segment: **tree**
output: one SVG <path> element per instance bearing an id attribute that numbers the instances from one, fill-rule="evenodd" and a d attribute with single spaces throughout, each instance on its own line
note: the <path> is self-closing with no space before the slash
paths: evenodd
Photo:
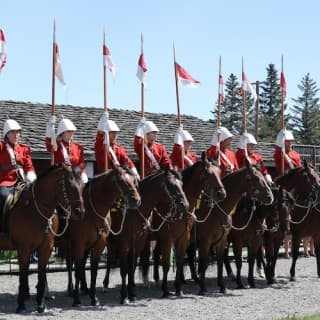
<path id="1" fill-rule="evenodd" d="M 260 121 L 259 140 L 268 142 L 275 141 L 276 136 L 281 128 L 281 94 L 279 81 L 278 72 L 275 68 L 274 64 L 270 63 L 267 68 L 267 75 L 266 79 L 261 87 L 262 91 L 260 97 Z"/>
<path id="2" fill-rule="evenodd" d="M 237 78 L 234 74 L 230 74 L 225 84 L 225 95 L 224 102 L 221 106 L 221 123 L 235 134 L 240 134 L 242 131 L 242 98 L 240 94 L 241 86 Z M 252 127 L 254 122 L 252 113 L 253 103 L 253 99 L 248 95 L 246 97 L 247 107 L 248 131 Z M 214 121 L 216 124 L 216 112 L 212 112 L 214 115 L 215 120 Z"/>
<path id="3" fill-rule="evenodd" d="M 320 127 L 319 122 L 320 118 L 319 103 L 319 98 L 316 97 L 316 95 L 319 90 L 315 81 L 311 78 L 308 72 L 302 79 L 300 84 L 298 84 L 298 88 L 302 93 L 302 95 L 295 99 L 291 99 L 296 103 L 291 107 L 292 115 L 291 122 L 295 137 L 297 143 L 310 144 L 320 144 Z"/>

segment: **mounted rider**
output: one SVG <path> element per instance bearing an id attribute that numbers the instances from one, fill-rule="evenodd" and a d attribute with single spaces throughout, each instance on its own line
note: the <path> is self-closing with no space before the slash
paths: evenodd
<path id="1" fill-rule="evenodd" d="M 260 154 L 255 152 L 254 149 L 257 144 L 255 137 L 251 134 L 247 132 L 244 132 L 240 137 L 239 142 L 238 149 L 236 152 L 236 157 L 240 168 L 245 167 L 245 160 L 248 159 L 252 165 L 257 165 L 264 176 L 269 185 L 273 185 L 273 181 L 271 176 L 266 168 L 264 164 L 263 158 Z"/>
<path id="2" fill-rule="evenodd" d="M 179 127 L 176 133 L 174 140 L 174 145 L 173 150 L 170 157 L 173 167 L 177 169 L 179 171 L 183 169 L 183 168 L 187 168 L 191 166 L 196 162 L 198 161 L 197 156 L 197 155 L 191 152 L 192 142 L 193 144 L 194 140 L 192 136 L 187 130 L 183 130 L 182 127 Z M 183 157 L 183 163 L 184 165 L 182 169 L 182 155 Z M 183 155 L 182 152 L 182 147 L 183 149 Z"/>
<path id="3" fill-rule="evenodd" d="M 106 167 L 106 147 L 108 144 L 108 167 L 111 168 L 115 165 L 119 165 L 126 166 L 131 170 L 138 180 L 140 180 L 140 178 L 136 168 L 132 160 L 128 157 L 126 149 L 122 146 L 117 143 L 118 133 L 119 135 L 120 130 L 118 126 L 114 121 L 109 119 L 107 112 L 104 112 L 100 118 L 97 129 L 97 133 L 95 143 L 95 154 L 98 171 L 100 173 L 105 171 Z"/>
<path id="4" fill-rule="evenodd" d="M 301 157 L 299 153 L 292 149 L 292 145 L 294 140 L 294 136 L 290 130 L 282 129 L 278 134 L 276 139 L 276 143 L 274 155 L 274 159 L 276 168 L 278 175 L 283 174 L 283 171 L 296 168 L 302 166 Z"/>
<path id="5" fill-rule="evenodd" d="M 20 182 L 32 183 L 37 178 L 30 153 L 30 147 L 20 143 L 21 132 L 22 130 L 18 122 L 12 119 L 8 119 L 4 122 L 3 135 L 3 141 L 0 141 L 0 210 L 3 209 L 4 202 L 9 193 L 14 190 L 15 186 Z"/>
<path id="6" fill-rule="evenodd" d="M 239 169 L 239 166 L 234 152 L 230 150 L 230 146 L 232 141 L 233 134 L 225 127 L 221 127 L 212 135 L 211 145 L 207 151 L 207 157 L 210 159 L 219 157 L 218 161 L 219 160 L 221 172 L 221 178 L 222 178 L 231 173 Z"/>
<path id="7" fill-rule="evenodd" d="M 145 119 L 141 119 L 139 123 L 135 134 L 134 145 L 134 149 L 141 162 L 142 152 L 142 142 L 145 138 L 144 149 L 144 165 L 145 177 L 146 177 L 156 170 L 165 169 L 172 169 L 171 161 L 167 153 L 165 146 L 161 144 L 156 142 L 159 130 L 155 124 L 151 121 L 145 121 Z"/>
<path id="8" fill-rule="evenodd" d="M 58 125 L 56 144 L 56 150 L 54 150 L 54 164 L 65 163 L 68 165 L 75 166 L 79 166 L 81 170 L 81 178 L 84 183 L 88 182 L 88 178 L 86 172 L 83 148 L 81 145 L 73 141 L 73 137 L 74 133 L 77 129 L 71 120 L 66 118 L 62 118 Z M 54 126 L 56 122 L 56 116 L 51 116 L 46 128 L 46 138 L 45 142 L 48 152 L 52 152 L 53 148 L 52 143 L 52 137 L 54 134 Z"/>

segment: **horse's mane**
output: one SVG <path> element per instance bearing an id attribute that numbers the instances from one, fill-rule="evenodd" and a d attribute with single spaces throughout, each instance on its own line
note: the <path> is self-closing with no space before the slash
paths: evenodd
<path id="1" fill-rule="evenodd" d="M 222 182 L 223 182 L 229 179 L 234 177 L 234 176 L 238 175 L 244 171 L 247 170 L 247 167 L 243 167 L 231 173 L 222 178 Z"/>
<path id="2" fill-rule="evenodd" d="M 200 165 L 201 161 L 197 161 L 197 162 L 187 168 L 186 168 L 181 172 L 182 176 L 183 183 L 187 183 L 191 180 L 193 175 L 196 168 Z"/>
<path id="3" fill-rule="evenodd" d="M 140 184 L 142 181 L 146 182 L 151 181 L 156 178 L 160 175 L 164 174 L 165 172 L 165 170 L 159 170 L 157 171 L 156 171 L 152 174 L 146 177 L 141 181 L 140 180 Z M 168 173 L 169 172 L 173 175 L 178 179 L 181 180 L 181 175 L 176 171 L 172 169 L 167 169 Z"/>
<path id="4" fill-rule="evenodd" d="M 278 182 L 284 179 L 286 179 L 293 176 L 294 175 L 304 167 L 298 167 L 296 168 L 290 169 L 285 172 L 284 173 L 284 174 L 276 178 L 275 181 Z"/>
<path id="5" fill-rule="evenodd" d="M 42 171 L 42 172 L 38 174 L 37 179 L 39 179 L 57 169 L 62 167 L 62 164 L 54 164 L 44 171 Z"/>

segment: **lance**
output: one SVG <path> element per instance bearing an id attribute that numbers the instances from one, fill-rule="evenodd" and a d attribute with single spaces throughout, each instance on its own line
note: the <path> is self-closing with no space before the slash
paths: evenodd
<path id="1" fill-rule="evenodd" d="M 107 54 L 106 39 L 105 26 L 103 29 L 103 77 L 103 85 L 104 105 L 104 111 L 107 115 L 108 114 L 107 103 L 107 68 L 105 59 L 106 59 L 105 55 Z M 109 166 L 108 163 L 108 156 L 110 144 L 109 139 L 109 132 L 105 132 L 105 171 L 107 171 Z"/>
<path id="2" fill-rule="evenodd" d="M 52 118 L 55 114 L 55 84 L 56 64 L 57 55 L 56 34 L 56 26 L 55 21 L 54 19 L 53 28 L 53 41 L 52 70 L 52 94 L 51 113 Z M 52 123 L 52 127 L 51 146 L 52 146 L 51 151 L 51 165 L 55 164 L 54 163 L 54 153 L 57 149 L 55 134 L 55 125 L 56 124 Z"/>
<path id="3" fill-rule="evenodd" d="M 140 167 L 141 179 L 144 179 L 145 175 L 145 163 L 144 150 L 144 146 L 145 142 L 143 138 L 142 140 L 141 147 L 141 157 L 140 162 L 141 160 Z M 144 119 L 144 81 L 141 81 L 141 119 Z M 143 35 L 141 32 L 141 55 L 143 55 Z"/>
<path id="4" fill-rule="evenodd" d="M 176 96 L 177 109 L 177 113 L 178 127 L 181 128 L 182 128 L 181 119 L 180 104 L 179 95 L 178 76 L 176 61 L 175 46 L 173 42 L 174 65 L 175 77 Z M 181 148 L 181 165 L 182 171 L 184 168 L 184 145 L 182 145 Z"/>
<path id="5" fill-rule="evenodd" d="M 284 104 L 285 100 L 284 91 L 282 87 L 281 90 L 281 129 L 284 135 L 285 127 L 284 108 Z M 285 149 L 284 140 L 284 136 L 283 136 L 282 140 L 282 144 L 281 161 L 281 174 L 284 174 L 284 163 Z M 281 74 L 282 76 L 284 71 L 283 62 L 283 54 L 281 57 Z M 281 84 L 280 82 L 280 86 L 281 88 Z M 281 83 L 281 80 L 280 81 Z"/>
<path id="6" fill-rule="evenodd" d="M 246 133 L 247 131 L 247 126 L 246 109 L 246 92 L 243 87 L 242 90 L 242 127 L 243 133 Z M 242 77 L 244 74 L 244 61 L 242 56 Z"/>
<path id="7" fill-rule="evenodd" d="M 220 165 L 220 130 L 219 130 L 221 126 L 221 108 L 223 93 L 222 91 L 223 89 L 222 85 L 223 87 L 221 68 L 221 55 L 219 58 L 219 70 L 218 89 L 218 95 L 217 114 L 217 139 L 218 157 L 218 165 Z"/>

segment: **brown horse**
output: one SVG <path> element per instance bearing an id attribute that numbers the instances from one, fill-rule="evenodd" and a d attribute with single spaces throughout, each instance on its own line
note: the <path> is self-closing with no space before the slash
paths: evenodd
<path id="1" fill-rule="evenodd" d="M 220 168 L 207 160 L 205 152 L 200 160 L 188 168 L 182 171 L 183 183 L 183 189 L 189 202 L 189 213 L 185 214 L 179 213 L 166 219 L 164 224 L 163 216 L 158 215 L 154 220 L 154 228 L 159 229 L 155 234 L 155 238 L 157 242 L 156 252 L 154 254 L 155 259 L 154 264 L 155 274 L 157 275 L 160 256 L 162 256 L 163 276 L 162 284 L 163 298 L 169 295 L 167 284 L 167 277 L 170 266 L 170 258 L 171 248 L 174 247 L 174 252 L 176 264 L 175 291 L 177 296 L 181 296 L 181 282 L 183 279 L 183 269 L 184 259 L 190 238 L 190 234 L 194 221 L 193 216 L 197 202 L 202 192 L 206 195 L 209 201 L 222 201 L 226 196 L 226 192 L 220 178 Z"/>
<path id="2" fill-rule="evenodd" d="M 202 199 L 197 215 L 198 219 L 196 225 L 197 245 L 199 249 L 199 262 L 200 284 L 200 294 L 205 294 L 206 290 L 205 281 L 205 274 L 208 263 L 208 253 L 211 246 L 215 246 L 217 259 L 218 277 L 218 283 L 221 293 L 225 293 L 225 287 L 223 277 L 223 264 L 224 252 L 227 242 L 227 237 L 231 228 L 231 213 L 244 193 L 249 197 L 251 197 L 265 204 L 270 204 L 273 200 L 273 195 L 263 176 L 259 170 L 254 167 L 246 160 L 246 167 L 232 173 L 223 178 L 222 181 L 227 193 L 226 199 L 219 204 L 213 204 L 205 198 Z"/>
<path id="3" fill-rule="evenodd" d="M 120 261 L 120 271 L 122 280 L 121 289 L 121 304 L 127 303 L 136 299 L 134 288 L 134 275 L 137 258 L 141 253 L 145 246 L 155 217 L 160 213 L 165 213 L 164 216 L 168 216 L 173 215 L 177 212 L 187 212 L 189 205 L 182 188 L 182 183 L 178 174 L 172 170 L 166 170 L 157 172 L 140 181 L 139 190 L 142 201 L 139 210 L 128 210 L 124 224 L 121 233 L 116 236 L 110 235 L 107 242 L 107 248 L 111 255 L 119 257 Z M 119 213 L 112 215 L 112 229 L 119 230 L 121 226 L 121 219 Z M 110 268 L 110 264 L 108 264 L 106 276 L 104 282 L 104 286 L 107 287 Z M 152 210 L 157 206 L 157 210 Z M 128 286 L 127 283 L 127 274 L 128 276 Z"/>
<path id="4" fill-rule="evenodd" d="M 250 287 L 255 288 L 254 275 L 254 264 L 257 256 L 262 247 L 264 234 L 267 236 L 268 243 L 266 251 L 268 256 L 267 261 L 267 270 L 266 274 L 270 274 L 273 267 L 270 255 L 271 245 L 275 243 L 276 246 L 281 244 L 280 239 L 284 237 L 284 234 L 288 232 L 290 228 L 289 222 L 290 208 L 294 201 L 284 189 L 273 189 L 274 200 L 272 204 L 267 206 L 255 202 L 255 200 L 245 197 L 240 200 L 236 210 L 232 217 L 232 223 L 231 230 L 228 236 L 228 245 L 225 251 L 224 261 L 227 273 L 229 277 L 234 278 L 228 255 L 230 243 L 232 245 L 237 269 L 236 282 L 239 289 L 244 288 L 241 277 L 242 259 L 242 250 L 245 245 L 248 249 L 248 282 Z"/>
<path id="5" fill-rule="evenodd" d="M 116 201 L 121 200 L 124 206 L 124 210 L 138 208 L 141 202 L 140 196 L 137 190 L 137 182 L 135 178 L 128 169 L 116 166 L 116 167 L 106 172 L 95 177 L 87 183 L 83 195 L 85 207 L 85 217 L 81 220 L 74 220 L 70 221 L 63 243 L 67 253 L 68 281 L 68 291 L 70 295 L 73 287 L 72 280 L 72 261 L 75 266 L 75 286 L 73 292 L 73 306 L 81 306 L 81 301 L 79 295 L 79 285 L 81 282 L 83 291 L 88 292 L 91 300 L 91 305 L 99 305 L 99 301 L 96 295 L 96 280 L 99 261 L 106 244 L 106 240 L 109 234 L 111 225 L 110 210 Z M 91 277 L 90 291 L 88 291 L 85 276 L 85 266 L 87 258 L 90 253 Z"/>
<path id="6" fill-rule="evenodd" d="M 17 312 L 23 312 L 26 310 L 25 301 L 29 296 L 29 289 L 28 278 L 30 258 L 32 252 L 37 250 L 38 260 L 38 276 L 37 293 L 36 297 L 39 313 L 43 312 L 46 308 L 44 300 L 44 294 L 46 282 L 46 267 L 54 245 L 54 238 L 58 230 L 58 217 L 55 210 L 58 204 L 66 208 L 71 207 L 71 211 L 76 213 L 82 216 L 84 211 L 82 195 L 83 184 L 81 179 L 80 170 L 76 171 L 64 165 L 56 165 L 51 167 L 48 171 L 38 177 L 38 179 L 24 189 L 16 205 L 8 211 L 7 226 L 9 231 L 8 235 L 1 234 L 0 239 L 0 248 L 4 250 L 17 250 L 19 265 L 19 287 Z"/>
<path id="7" fill-rule="evenodd" d="M 296 199 L 295 206 L 291 213 L 291 223 L 290 227 L 292 234 L 292 262 L 290 270 L 290 280 L 295 282 L 295 270 L 296 262 L 298 258 L 301 239 L 306 236 L 312 236 L 314 240 L 315 244 L 317 260 L 317 273 L 320 278 L 320 218 L 319 211 L 320 213 L 319 202 L 320 178 L 311 165 L 304 161 L 304 165 L 303 167 L 291 170 L 287 173 L 276 180 L 276 183 L 290 191 Z M 302 172 L 300 179 L 295 179 L 297 172 Z"/>

